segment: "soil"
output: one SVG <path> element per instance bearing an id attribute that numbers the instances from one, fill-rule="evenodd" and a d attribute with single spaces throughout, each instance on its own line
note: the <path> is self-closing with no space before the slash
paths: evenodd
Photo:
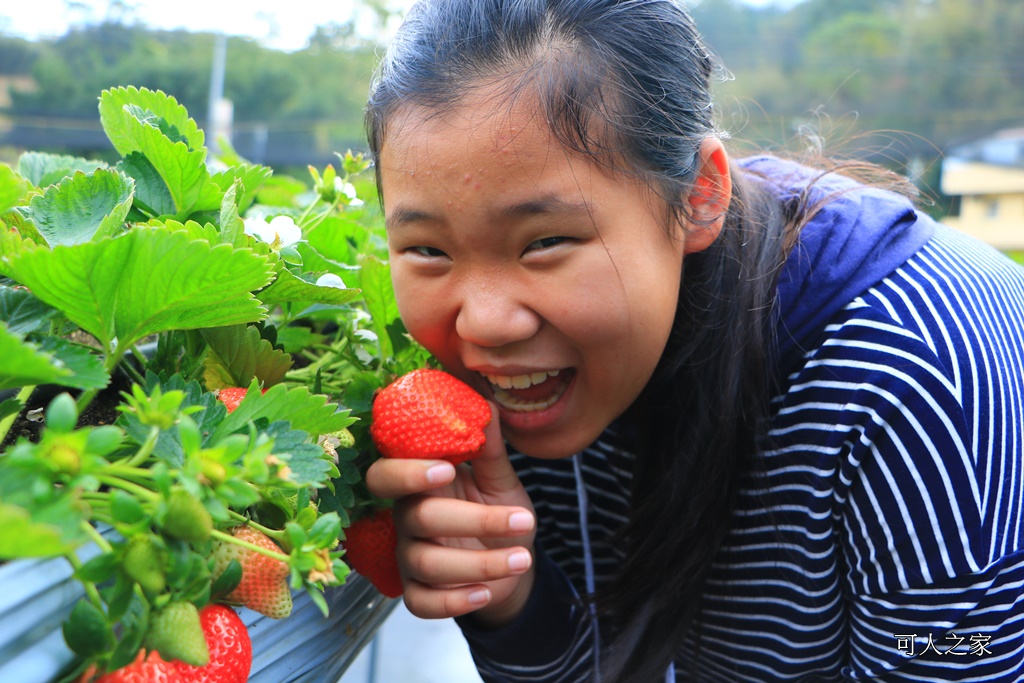
<path id="1" fill-rule="evenodd" d="M 43 425 L 43 411 L 52 399 L 67 388 L 54 385 L 45 385 L 37 388 L 30 397 L 26 405 L 16 419 L 4 440 L 0 444 L 0 453 L 21 438 L 35 442 L 39 439 Z M 116 409 L 122 399 L 120 392 L 130 390 L 130 383 L 125 375 L 117 373 L 108 386 L 97 395 L 79 418 L 79 426 L 95 426 L 112 424 L 121 413 Z M 72 396 L 77 396 L 79 392 L 71 389 Z"/>

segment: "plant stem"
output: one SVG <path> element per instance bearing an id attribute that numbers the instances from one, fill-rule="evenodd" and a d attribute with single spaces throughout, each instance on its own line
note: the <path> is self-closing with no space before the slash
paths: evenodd
<path id="1" fill-rule="evenodd" d="M 120 362 L 125 352 L 125 347 L 121 346 L 109 354 L 104 363 L 104 368 L 108 374 L 113 374 L 114 370 Z M 84 391 L 77 400 L 76 406 L 80 416 L 100 391 L 94 388 Z"/>
<path id="2" fill-rule="evenodd" d="M 110 544 L 89 522 L 84 521 L 80 523 L 83 530 L 93 541 L 98 546 L 105 552 L 109 552 L 113 549 Z"/>
<path id="3" fill-rule="evenodd" d="M 160 428 L 154 425 L 151 425 L 146 441 L 141 446 L 137 453 L 124 463 L 125 466 L 134 468 L 144 462 L 152 454 L 158 439 L 160 432 Z"/>
<path id="4" fill-rule="evenodd" d="M 20 413 L 20 408 L 19 411 L 5 417 L 0 423 L 0 442 L 6 438 L 8 432 Z M 35 385 L 23 387 L 16 396 L 16 400 L 24 407 L 24 406 L 35 389 Z"/>
<path id="5" fill-rule="evenodd" d="M 214 529 L 211 533 L 211 536 L 223 542 L 240 546 L 266 556 L 285 562 L 289 561 L 290 557 L 282 553 L 271 551 L 218 530 Z"/>
<path id="6" fill-rule="evenodd" d="M 148 501 L 153 502 L 159 500 L 160 496 L 156 493 L 144 487 L 116 476 L 112 476 L 104 474 L 95 474 L 96 478 L 102 483 L 122 489 Z"/>
<path id="7" fill-rule="evenodd" d="M 275 540 L 282 542 L 286 540 L 284 531 L 271 529 L 259 524 L 244 516 L 232 510 L 229 510 L 229 515 L 238 521 L 251 527 L 259 531 L 265 535 Z"/>
<path id="8" fill-rule="evenodd" d="M 89 599 L 101 612 L 105 612 L 102 599 L 94 583 L 87 581 L 80 581 Z M 65 556 L 68 561 L 76 572 L 81 568 L 82 563 L 74 552 L 68 552 Z"/>

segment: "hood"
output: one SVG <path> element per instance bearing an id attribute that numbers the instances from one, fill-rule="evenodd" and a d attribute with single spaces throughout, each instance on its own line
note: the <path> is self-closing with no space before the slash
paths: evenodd
<path id="1" fill-rule="evenodd" d="M 900 267 L 929 240 L 935 226 L 930 218 L 917 212 L 908 198 L 890 191 L 865 186 L 852 179 L 769 156 L 757 156 L 738 161 L 740 167 L 751 172 L 750 179 L 762 185 L 784 203 L 796 202 L 808 185 L 812 185 L 810 199 L 812 205 L 825 198 L 834 195 L 804 227 L 780 274 L 778 289 L 777 341 L 783 378 L 798 365 L 806 350 L 815 347 L 825 326 L 848 303 Z"/>

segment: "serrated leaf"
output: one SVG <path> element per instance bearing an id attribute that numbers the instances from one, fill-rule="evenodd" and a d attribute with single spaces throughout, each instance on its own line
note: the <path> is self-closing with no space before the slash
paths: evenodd
<path id="1" fill-rule="evenodd" d="M 266 419 L 270 422 L 283 421 L 290 423 L 292 428 L 316 435 L 333 432 L 347 427 L 356 421 L 346 410 L 338 411 L 336 404 L 327 403 L 327 396 L 311 394 L 305 387 L 296 387 L 289 390 L 283 384 L 272 386 L 265 394 L 249 391 L 242 403 L 220 423 L 210 439 L 212 443 L 245 427 L 250 420 Z"/>
<path id="2" fill-rule="evenodd" d="M 71 377 L 73 372 L 58 363 L 53 355 L 45 352 L 35 345 L 8 331 L 5 325 L 0 324 L 0 390 L 49 383 L 58 383 Z"/>
<path id="3" fill-rule="evenodd" d="M 239 164 L 212 175 L 211 178 L 224 192 L 237 181 L 241 181 L 242 187 L 236 199 L 239 212 L 243 213 L 253 204 L 257 193 L 271 176 L 273 172 L 271 168 L 259 165 Z"/>
<path id="4" fill-rule="evenodd" d="M 205 379 L 207 388 L 212 390 L 229 387 L 248 387 L 253 379 L 258 379 L 265 388 L 279 383 L 291 367 L 292 357 L 281 350 L 273 348 L 269 341 L 262 339 L 258 330 L 251 326 L 237 325 L 224 327 L 203 329 L 201 333 L 209 348 L 205 363 Z"/>
<path id="5" fill-rule="evenodd" d="M 5 322 L 9 331 L 16 334 L 27 335 L 39 332 L 46 332 L 50 327 L 50 321 L 58 313 L 56 309 L 44 303 L 28 290 L 4 286 L 0 286 L 0 320 Z"/>
<path id="6" fill-rule="evenodd" d="M 5 164 L 0 163 L 0 214 L 2 214 L 18 204 L 28 188 L 28 183 L 12 169 Z"/>
<path id="7" fill-rule="evenodd" d="M 184 330 L 257 321 L 265 316 L 265 310 L 250 293 L 265 285 L 272 273 L 268 260 L 249 250 L 234 249 L 228 245 L 211 246 L 208 242 L 188 239 L 187 234 L 152 228 L 137 228 L 123 236 L 69 247 L 57 247 L 52 250 L 36 249 L 16 257 L 11 264 L 16 279 L 30 288 L 40 299 L 62 311 L 67 318 L 100 340 L 110 350 L 116 340 L 122 349 L 129 347 L 148 335 L 173 329 Z"/>
<path id="8" fill-rule="evenodd" d="M 102 92 L 100 100 L 101 123 L 116 150 L 126 157 L 137 151 L 145 157 L 165 183 L 175 208 L 174 217 L 182 220 L 194 212 L 219 209 L 223 193 L 211 178 L 205 162 L 207 151 L 203 145 L 203 135 L 185 109 L 171 97 L 161 92 L 134 88 L 119 88 Z"/>
<path id="9" fill-rule="evenodd" d="M 303 431 L 290 429 L 287 422 L 273 422 L 263 431 L 274 439 L 272 453 L 280 457 L 287 465 L 290 471 L 288 480 L 296 485 L 303 486 L 322 485 L 327 481 L 332 462 L 328 459 L 322 447 L 309 441 L 310 435 Z"/>
<path id="10" fill-rule="evenodd" d="M 373 328 L 378 337 L 381 356 L 386 359 L 394 354 L 387 328 L 399 315 L 391 280 L 389 265 L 372 255 L 364 255 L 360 260 L 360 286 L 367 309 L 371 316 Z"/>
<path id="11" fill-rule="evenodd" d="M 361 290 L 355 289 L 342 289 L 334 287 L 322 286 L 306 282 L 287 270 L 282 270 L 272 284 L 258 293 L 259 299 L 269 306 L 292 302 L 308 304 L 343 305 L 358 298 Z"/>
<path id="12" fill-rule="evenodd" d="M 160 91 L 146 88 L 122 87 L 105 91 L 101 94 L 100 103 L 101 122 L 114 147 L 123 157 L 134 151 L 145 151 L 139 147 L 133 145 L 135 128 L 128 124 L 128 120 L 147 119 L 147 125 L 163 126 L 167 131 L 174 131 L 173 136 L 178 140 L 183 140 L 189 149 L 201 149 L 205 143 L 204 133 L 189 116 L 185 107 L 179 104 L 175 98 Z"/>
<path id="13" fill-rule="evenodd" d="M 131 206 L 135 182 L 119 171 L 106 169 L 98 169 L 89 174 L 80 172 L 47 189 L 43 194 L 33 197 L 30 204 L 32 222 L 51 246 L 80 244 L 98 238 L 112 235 L 121 228 Z"/>
<path id="14" fill-rule="evenodd" d="M 223 571 L 214 581 L 211 586 L 211 595 L 215 597 L 227 595 L 235 589 L 241 581 L 242 575 L 242 568 L 240 563 L 235 559 L 231 559 Z"/>
<path id="15" fill-rule="evenodd" d="M 133 152 L 128 155 L 118 164 L 117 168 L 135 181 L 135 204 L 152 217 L 168 215 L 174 215 L 177 211 L 177 207 L 166 183 L 149 160 L 140 152 Z"/>
<path id="16" fill-rule="evenodd" d="M 26 152 L 19 157 L 17 170 L 20 175 L 38 188 L 45 188 L 79 172 L 90 173 L 100 168 L 107 168 L 107 164 L 102 161 L 64 155 L 60 155 L 42 152 Z"/>
<path id="17" fill-rule="evenodd" d="M 242 186 L 241 181 L 236 181 L 224 190 L 224 194 L 221 204 L 219 219 L 220 231 L 220 242 L 242 246 L 241 238 L 244 233 L 244 223 L 240 216 L 240 208 L 237 203 Z"/>
<path id="18" fill-rule="evenodd" d="M 41 343 L 40 348 L 44 351 L 52 354 L 58 365 L 71 371 L 71 375 L 59 381 L 62 386 L 84 389 L 103 389 L 110 383 L 110 375 L 104 367 L 102 359 L 87 348 L 64 339 L 53 337 L 45 337 Z"/>

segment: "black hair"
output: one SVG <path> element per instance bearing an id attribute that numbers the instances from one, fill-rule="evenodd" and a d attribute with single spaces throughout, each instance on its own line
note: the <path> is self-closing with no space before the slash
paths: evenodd
<path id="1" fill-rule="evenodd" d="M 733 194 L 721 233 L 709 248 L 685 257 L 676 321 L 657 370 L 631 411 L 641 420 L 629 522 L 621 534 L 628 553 L 618 575 L 598 591 L 597 606 L 619 626 L 612 644 L 603 655 L 602 680 L 626 683 L 658 681 L 668 664 L 686 643 L 699 616 L 703 587 L 728 527 L 740 474 L 751 466 L 766 429 L 772 378 L 771 324 L 776 278 L 791 238 L 793 221 L 755 185 L 734 174 Z M 569 150 L 646 182 L 666 203 L 675 218 L 687 218 L 687 198 L 698 175 L 701 143 L 715 133 L 710 84 L 718 66 L 681 3 L 673 0 L 429 0 L 415 5 L 386 53 L 371 92 L 366 118 L 371 151 L 378 162 L 391 115 L 411 104 L 441 113 L 458 104 L 472 88 L 499 85 L 509 99 L 534 95 L 554 135 Z"/>

